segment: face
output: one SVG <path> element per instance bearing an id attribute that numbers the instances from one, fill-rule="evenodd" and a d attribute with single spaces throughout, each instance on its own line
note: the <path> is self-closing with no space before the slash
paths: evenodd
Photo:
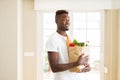
<path id="1" fill-rule="evenodd" d="M 70 30 L 69 29 L 70 23 L 70 19 L 68 15 L 69 14 L 62 14 L 56 18 L 56 22 L 59 30 L 64 31 Z"/>

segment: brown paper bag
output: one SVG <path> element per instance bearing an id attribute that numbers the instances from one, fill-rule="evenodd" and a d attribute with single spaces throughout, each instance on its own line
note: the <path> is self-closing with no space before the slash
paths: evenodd
<path id="1" fill-rule="evenodd" d="M 77 61 L 79 56 L 82 54 L 82 49 L 85 47 L 75 46 L 74 47 L 70 47 L 68 48 L 69 54 L 69 62 L 73 62 Z M 72 68 L 71 67 L 70 72 L 80 72 L 80 66 L 78 66 L 76 67 Z"/>

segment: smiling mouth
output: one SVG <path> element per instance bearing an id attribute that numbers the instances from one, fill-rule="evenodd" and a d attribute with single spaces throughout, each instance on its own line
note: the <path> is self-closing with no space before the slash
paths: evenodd
<path id="1" fill-rule="evenodd" d="M 67 28 L 69 25 L 70 24 L 66 24 Z"/>

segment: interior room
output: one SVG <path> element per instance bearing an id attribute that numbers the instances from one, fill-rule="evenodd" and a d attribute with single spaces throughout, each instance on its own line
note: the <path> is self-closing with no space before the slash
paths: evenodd
<path id="1" fill-rule="evenodd" d="M 120 68 L 119 70 L 120 64 L 120 10 L 120 0 L 58 0 L 60 1 L 54 0 L 0 0 L 0 80 L 54 80 L 54 77 L 49 65 L 47 58 L 47 56 L 45 51 L 45 47 L 46 39 L 47 41 L 49 35 L 56 30 L 56 26 L 54 18 L 55 12 L 56 10 L 63 9 L 68 10 L 70 14 L 71 19 L 70 32 L 76 39 L 83 41 L 90 41 L 90 46 L 91 64 L 92 70 L 89 72 L 81 75 L 82 80 L 89 80 L 93 79 L 98 80 L 120 80 Z"/>

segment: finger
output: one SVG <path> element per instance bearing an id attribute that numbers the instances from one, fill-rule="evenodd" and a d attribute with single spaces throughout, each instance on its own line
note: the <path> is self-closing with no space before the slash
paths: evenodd
<path id="1" fill-rule="evenodd" d="M 86 71 L 90 71 L 90 67 L 86 67 Z"/>
<path id="2" fill-rule="evenodd" d="M 81 57 L 85 54 L 83 53 L 79 56 Z"/>
<path id="3" fill-rule="evenodd" d="M 90 67 L 86 67 L 82 69 L 82 72 L 86 72 L 90 71 Z"/>
<path id="4" fill-rule="evenodd" d="M 89 56 L 83 53 L 85 58 L 85 56 Z"/>
<path id="5" fill-rule="evenodd" d="M 90 57 L 86 55 L 83 57 L 88 58 Z"/>
<path id="6" fill-rule="evenodd" d="M 91 66 L 87 63 L 83 66 L 87 67 Z"/>
<path id="7" fill-rule="evenodd" d="M 84 66 L 87 67 L 88 65 L 88 63 L 85 63 Z"/>
<path id="8" fill-rule="evenodd" d="M 82 58 L 84 55 L 85 54 L 81 54 L 79 58 Z"/>

